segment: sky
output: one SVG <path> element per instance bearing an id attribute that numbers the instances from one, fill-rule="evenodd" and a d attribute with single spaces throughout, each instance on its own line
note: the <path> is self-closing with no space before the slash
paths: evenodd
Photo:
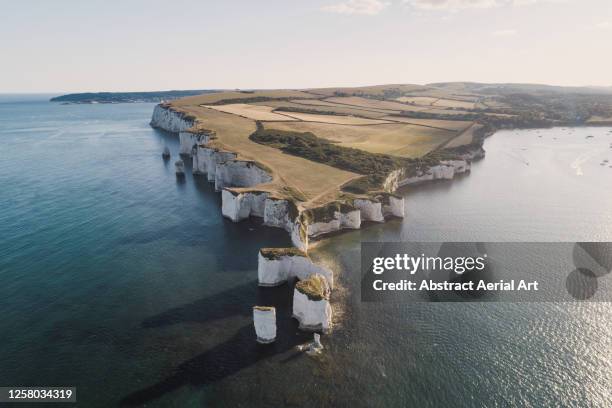
<path id="1" fill-rule="evenodd" d="M 612 0 L 360 0 L 206 1 L 138 1 L 0 0 L 0 93 L 39 92 L 135 91 L 181 89 L 214 89 L 297 88 L 453 81 L 541 83 L 557 85 L 575 85 L 612 86 Z"/>

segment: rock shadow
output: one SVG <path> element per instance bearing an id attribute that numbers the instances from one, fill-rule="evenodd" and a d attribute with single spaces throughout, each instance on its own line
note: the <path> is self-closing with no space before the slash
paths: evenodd
<path id="1" fill-rule="evenodd" d="M 269 288 L 257 287 L 255 282 L 250 282 L 231 290 L 176 308 L 144 320 L 141 325 L 146 328 L 155 328 L 185 322 L 193 322 L 204 323 L 208 321 L 233 315 L 251 315 L 252 311 L 243 301 L 235 303 L 236 297 L 249 297 L 251 291 L 256 304 L 275 306 L 277 311 L 277 339 L 273 344 L 262 345 L 257 343 L 254 328 L 251 324 L 242 327 L 228 340 L 182 363 L 174 369 L 172 374 L 156 383 L 136 391 L 122 398 L 121 404 L 125 406 L 142 405 L 152 401 L 185 385 L 200 386 L 218 381 L 236 373 L 260 361 L 288 351 L 312 339 L 312 334 L 298 331 L 298 322 L 291 317 L 292 293 L 292 286 L 283 285 L 279 287 Z"/>

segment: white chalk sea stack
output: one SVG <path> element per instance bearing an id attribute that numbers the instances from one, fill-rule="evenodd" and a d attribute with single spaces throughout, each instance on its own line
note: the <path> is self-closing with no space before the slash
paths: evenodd
<path id="1" fill-rule="evenodd" d="M 296 285 L 294 290 L 293 305 L 293 317 L 297 319 L 301 330 L 312 331 L 321 331 L 326 334 L 331 330 L 332 322 L 332 308 L 329 300 L 330 294 L 330 288 L 325 277 L 319 274 L 315 274 L 304 280 L 299 281 Z"/>
<path id="2" fill-rule="evenodd" d="M 277 329 L 276 324 L 276 311 L 274 307 L 262 306 L 253 306 L 253 320 L 258 343 L 265 344 L 274 342 L 276 338 L 276 333 Z"/>

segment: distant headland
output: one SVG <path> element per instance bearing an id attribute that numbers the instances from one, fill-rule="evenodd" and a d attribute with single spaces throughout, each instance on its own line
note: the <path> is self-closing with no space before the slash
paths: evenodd
<path id="1" fill-rule="evenodd" d="M 88 104 L 97 103 L 123 103 L 146 102 L 159 102 L 173 100 L 184 97 L 204 94 L 209 93 L 218 92 L 218 90 L 171 90 L 169 91 L 133 92 L 97 92 L 75 93 L 58 96 L 50 99 L 51 102 L 74 103 Z"/>

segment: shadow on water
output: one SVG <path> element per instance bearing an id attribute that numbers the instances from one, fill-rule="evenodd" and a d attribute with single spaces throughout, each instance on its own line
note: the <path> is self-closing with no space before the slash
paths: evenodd
<path id="1" fill-rule="evenodd" d="M 238 287 L 186 305 L 172 309 L 144 320 L 142 326 L 149 329 L 187 322 L 204 323 L 211 320 L 225 318 L 234 315 L 251 315 L 251 309 L 244 306 L 244 302 L 236 298 L 243 297 L 256 299 L 255 304 L 271 305 L 276 307 L 277 315 L 277 339 L 274 343 L 267 345 L 258 344 L 255 340 L 255 333 L 253 325 L 243 326 L 228 340 L 182 363 L 174 369 L 172 374 L 163 380 L 125 396 L 121 401 L 122 405 L 142 405 L 161 397 L 185 385 L 198 386 L 206 385 L 221 380 L 263 360 L 288 351 L 312 338 L 311 334 L 299 332 L 297 321 L 291 317 L 292 291 L 287 285 L 271 288 L 261 288 L 253 281 Z M 284 360 L 284 362 L 297 358 L 301 353 L 297 351 Z"/>

